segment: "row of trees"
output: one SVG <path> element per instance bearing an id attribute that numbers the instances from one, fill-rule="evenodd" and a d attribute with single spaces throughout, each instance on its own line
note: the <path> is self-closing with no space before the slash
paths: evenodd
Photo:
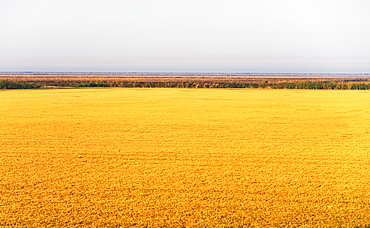
<path id="1" fill-rule="evenodd" d="M 274 82 L 270 82 L 266 80 L 251 83 L 239 82 L 223 82 L 201 81 L 135 81 L 113 80 L 67 81 L 59 80 L 53 81 L 55 82 L 47 81 L 38 83 L 32 82 L 20 82 L 9 80 L 0 80 L 0 89 L 35 89 L 53 87 L 126 87 L 149 88 L 255 88 L 278 89 L 315 89 L 338 90 L 370 90 L 370 82 L 361 82 L 327 81 L 296 81 Z"/>
<path id="2" fill-rule="evenodd" d="M 42 88 L 42 85 L 36 83 L 30 82 L 19 82 L 7 80 L 0 80 L 0 89 L 38 89 Z"/>
<path id="3" fill-rule="evenodd" d="M 370 83 L 368 82 L 347 82 L 325 81 L 321 82 L 319 81 L 300 81 L 296 82 L 286 82 L 274 83 L 270 85 L 271 88 L 276 89 L 317 89 L 336 90 L 369 90 L 370 88 Z"/>
<path id="4" fill-rule="evenodd" d="M 284 82 L 278 82 L 270 83 L 267 81 L 263 81 L 256 83 L 225 82 L 145 82 L 123 81 L 94 81 L 86 83 L 80 84 L 71 85 L 77 87 L 128 87 L 151 88 L 258 88 L 281 89 L 314 89 L 337 90 L 370 90 L 370 82 L 347 82 L 325 81 L 306 81 Z"/>

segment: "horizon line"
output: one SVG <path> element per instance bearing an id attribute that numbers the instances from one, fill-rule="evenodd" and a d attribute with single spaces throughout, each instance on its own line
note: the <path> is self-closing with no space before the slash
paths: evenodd
<path id="1" fill-rule="evenodd" d="M 92 74 L 105 75 L 109 74 L 114 75 L 195 75 L 193 76 L 202 75 L 222 75 L 237 76 L 241 76 L 245 75 L 246 76 L 251 75 L 249 76 L 258 75 L 272 75 L 270 76 L 277 75 L 370 75 L 370 72 L 244 72 L 210 71 L 30 71 L 24 70 L 26 71 L 0 71 L 0 75 L 9 74 L 35 75 L 58 75 L 56 74 L 65 75 L 72 74 L 87 75 Z"/>

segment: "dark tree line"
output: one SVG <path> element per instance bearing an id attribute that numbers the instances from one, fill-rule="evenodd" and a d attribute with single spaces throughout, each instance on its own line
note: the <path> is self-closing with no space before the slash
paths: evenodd
<path id="1" fill-rule="evenodd" d="M 39 89 L 43 86 L 37 83 L 29 82 L 19 82 L 7 80 L 1 80 L 0 83 L 0 89 Z"/>
<path id="2" fill-rule="evenodd" d="M 267 81 L 263 81 L 256 83 L 227 82 L 209 82 L 205 81 L 197 82 L 156 82 L 114 81 L 101 81 L 97 82 L 92 82 L 70 85 L 76 87 L 125 87 L 148 88 L 259 88 L 282 89 L 313 89 L 336 90 L 370 90 L 370 82 L 347 82 L 325 81 L 306 81 L 284 82 L 276 82 L 270 83 Z"/>
<path id="3" fill-rule="evenodd" d="M 146 88 L 252 88 L 275 89 L 313 89 L 336 90 L 370 90 L 370 81 L 365 81 L 360 82 L 354 81 L 304 81 L 306 80 L 296 81 L 270 82 L 266 80 L 263 80 L 259 82 L 236 82 L 210 81 L 154 81 L 146 80 L 140 81 L 114 80 L 96 79 L 98 80 L 82 79 L 77 80 L 52 80 L 32 82 L 33 81 L 26 81 L 18 82 L 14 80 L 0 80 L 0 89 L 33 89 L 59 87 L 123 87 Z"/>

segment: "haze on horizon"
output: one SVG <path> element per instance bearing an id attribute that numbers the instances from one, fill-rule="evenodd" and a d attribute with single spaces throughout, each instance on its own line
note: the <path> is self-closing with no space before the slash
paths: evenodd
<path id="1" fill-rule="evenodd" d="M 154 71 L 269 72 L 370 72 L 370 13 L 370 1 L 364 0 L 221 0 L 214 1 L 208 0 L 104 0 L 54 0 L 0 0 L 0 71 Z"/>

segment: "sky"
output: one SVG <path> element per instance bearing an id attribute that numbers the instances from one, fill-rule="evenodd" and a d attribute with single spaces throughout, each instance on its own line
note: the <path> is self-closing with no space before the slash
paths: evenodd
<path id="1" fill-rule="evenodd" d="M 351 73 L 370 72 L 370 0 L 365 0 L 0 0 L 0 71 L 97 71 L 216 72 L 346 72 Z"/>

